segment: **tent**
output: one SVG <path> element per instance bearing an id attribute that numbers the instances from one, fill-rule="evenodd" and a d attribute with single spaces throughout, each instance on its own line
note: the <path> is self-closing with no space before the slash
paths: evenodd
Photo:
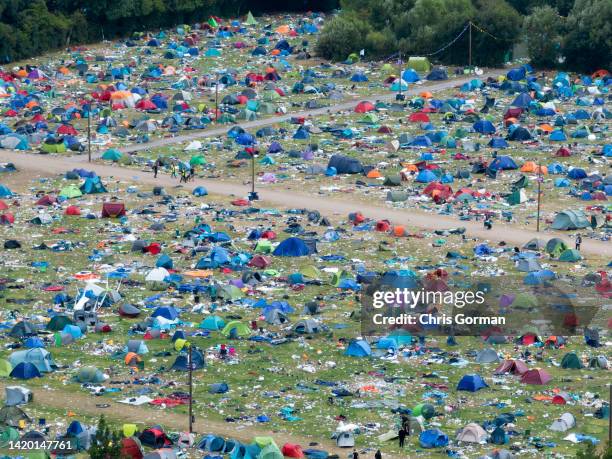
<path id="1" fill-rule="evenodd" d="M 579 369 L 583 368 L 583 365 L 576 353 L 570 352 L 563 356 L 561 363 L 561 367 L 565 369 Z"/>
<path id="2" fill-rule="evenodd" d="M 57 367 L 57 366 L 53 360 L 51 354 L 46 350 L 42 348 L 34 348 L 32 349 L 13 352 L 9 357 L 9 361 L 14 369 L 21 363 L 32 364 L 42 373 L 54 371 Z"/>
<path id="3" fill-rule="evenodd" d="M 311 254 L 316 253 L 316 245 L 314 249 L 307 244 L 304 240 L 296 237 L 291 237 L 281 242 L 273 251 L 273 255 L 277 256 L 290 257 L 306 256 Z"/>
<path id="4" fill-rule="evenodd" d="M 220 316 L 210 315 L 200 323 L 199 328 L 206 329 L 204 330 L 218 331 L 222 330 L 225 326 L 225 322 Z"/>
<path id="5" fill-rule="evenodd" d="M 488 386 L 481 376 L 474 374 L 467 374 L 469 375 L 464 375 L 457 385 L 457 390 L 464 391 L 475 392 L 481 389 L 488 387 Z"/>
<path id="6" fill-rule="evenodd" d="M 590 224 L 583 212 L 579 210 L 573 210 L 569 209 L 560 212 L 556 215 L 551 227 L 556 230 L 565 230 L 563 231 L 572 230 L 583 229 L 589 227 Z"/>
<path id="7" fill-rule="evenodd" d="M 21 379 L 31 379 L 35 377 L 41 377 L 42 375 L 34 364 L 27 362 L 21 362 L 14 367 L 10 374 L 10 377 Z"/>
<path id="8" fill-rule="evenodd" d="M 18 386 L 5 386 L 5 406 L 14 406 L 28 403 L 32 401 L 32 392 L 28 389 L 24 387 Z"/>
<path id="9" fill-rule="evenodd" d="M 76 381 L 80 383 L 94 383 L 96 384 L 101 383 L 106 380 L 105 375 L 98 369 L 94 367 L 90 366 L 86 366 L 79 369 L 78 373 L 75 377 Z"/>
<path id="10" fill-rule="evenodd" d="M 558 260 L 564 262 L 574 262 L 582 260 L 582 257 L 579 251 L 574 249 L 567 249 L 561 253 Z"/>
<path id="11" fill-rule="evenodd" d="M 367 357 L 371 355 L 372 351 L 370 346 L 368 342 L 364 340 L 354 340 L 349 343 L 349 345 L 345 351 L 345 355 L 355 357 Z"/>
<path id="12" fill-rule="evenodd" d="M 355 439 L 353 433 L 349 431 L 345 432 L 341 432 L 337 434 L 336 441 L 337 446 L 341 448 L 351 448 L 355 446 Z"/>
<path id="13" fill-rule="evenodd" d="M 333 155 L 330 159 L 328 165 L 328 169 L 333 167 L 338 174 L 355 174 L 363 172 L 363 167 L 358 159 L 346 156 L 340 155 Z"/>
<path id="14" fill-rule="evenodd" d="M 245 337 L 250 335 L 250 331 L 249 327 L 245 324 L 237 320 L 229 321 L 221 331 L 222 334 L 227 337 L 236 338 Z"/>
<path id="15" fill-rule="evenodd" d="M 525 372 L 521 377 L 521 382 L 525 384 L 536 385 L 546 385 L 550 382 L 552 378 L 550 374 L 546 371 L 542 369 L 533 369 Z"/>
<path id="16" fill-rule="evenodd" d="M 122 217 L 126 215 L 126 209 L 124 203 L 114 202 L 104 202 L 102 208 L 102 218 L 117 218 Z"/>
<path id="17" fill-rule="evenodd" d="M 448 76 L 446 70 L 445 70 L 441 68 L 434 68 L 434 69 L 430 71 L 426 78 L 429 81 L 434 81 L 447 80 Z"/>
<path id="18" fill-rule="evenodd" d="M 478 424 L 474 423 L 470 423 L 463 428 L 458 434 L 456 438 L 458 442 L 475 443 L 483 443 L 487 441 L 489 434 Z"/>
<path id="19" fill-rule="evenodd" d="M 443 447 L 447 445 L 449 440 L 447 435 L 438 429 L 429 429 L 422 432 L 419 436 L 419 443 L 420 447 L 428 449 L 433 448 Z"/>
<path id="20" fill-rule="evenodd" d="M 411 56 L 408 60 L 407 65 L 408 68 L 420 72 L 429 72 L 431 68 L 431 64 L 428 58 L 426 57 L 415 56 Z"/>

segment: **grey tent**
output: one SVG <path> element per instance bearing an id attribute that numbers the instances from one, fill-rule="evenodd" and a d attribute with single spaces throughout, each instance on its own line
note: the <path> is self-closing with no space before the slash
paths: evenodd
<path id="1" fill-rule="evenodd" d="M 490 349 L 486 349 L 479 351 L 476 357 L 476 362 L 481 363 L 496 363 L 500 360 L 496 351 L 492 349 L 488 348 Z"/>
<path id="2" fill-rule="evenodd" d="M 518 261 L 517 270 L 523 272 L 527 272 L 540 271 L 542 268 L 539 263 L 535 258 L 528 258 L 524 259 L 521 259 Z"/>
<path id="3" fill-rule="evenodd" d="M 482 443 L 487 441 L 488 435 L 486 431 L 478 424 L 474 423 L 470 423 L 463 428 L 458 434 L 456 439 L 461 442 L 472 443 Z"/>
<path id="4" fill-rule="evenodd" d="M 601 355 L 596 357 L 592 357 L 589 361 L 589 368 L 593 368 L 606 369 L 609 367 L 609 363 L 607 358 L 605 356 Z"/>
<path id="5" fill-rule="evenodd" d="M 572 230 L 583 229 L 589 227 L 590 223 L 587 219 L 583 212 L 579 210 L 565 210 L 558 213 L 555 218 L 551 226 L 554 230 Z"/>
<path id="6" fill-rule="evenodd" d="M 301 320 L 294 325 L 293 330 L 298 333 L 305 334 L 317 333 L 321 331 L 322 328 L 320 323 L 312 319 L 304 319 L 306 320 Z"/>
<path id="7" fill-rule="evenodd" d="M 529 241 L 523 246 L 523 249 L 537 251 L 544 249 L 546 246 L 546 242 L 543 240 L 539 238 L 534 238 Z"/>
<path id="8" fill-rule="evenodd" d="M 129 340 L 126 347 L 125 352 L 133 352 L 139 354 L 144 354 L 148 353 L 148 349 L 146 345 L 143 340 L 139 340 L 135 339 L 133 340 Z"/>
<path id="9" fill-rule="evenodd" d="M 28 336 L 35 335 L 37 334 L 36 327 L 32 324 L 26 321 L 21 321 L 14 325 L 9 332 L 7 336 L 14 338 L 22 338 Z"/>
<path id="10" fill-rule="evenodd" d="M 0 424 L 15 427 L 19 427 L 19 421 L 23 420 L 24 421 L 29 422 L 30 420 L 26 413 L 17 406 L 5 406 L 0 409 Z"/>
<path id="11" fill-rule="evenodd" d="M 328 168 L 333 167 L 335 168 L 338 174 L 357 174 L 362 172 L 363 168 L 361 162 L 357 159 L 342 155 L 333 155 L 330 159 L 328 164 Z"/>
<path id="12" fill-rule="evenodd" d="M 266 322 L 270 324 L 276 325 L 280 325 L 289 322 L 288 318 L 283 312 L 278 309 L 268 309 L 265 313 L 264 317 Z"/>
<path id="13" fill-rule="evenodd" d="M 401 184 L 401 178 L 398 174 L 393 176 L 386 176 L 384 182 L 383 181 L 383 186 L 400 186 Z"/>
<path id="14" fill-rule="evenodd" d="M 408 198 L 408 193 L 403 191 L 389 191 L 386 197 L 386 201 L 395 202 L 403 202 L 407 200 Z"/>
<path id="15" fill-rule="evenodd" d="M 79 371 L 77 375 L 75 376 L 75 380 L 80 383 L 101 383 L 106 379 L 103 373 L 98 369 L 89 365 L 88 367 L 82 367 Z"/>
<path id="16" fill-rule="evenodd" d="M 564 432 L 576 426 L 576 422 L 574 417 L 571 413 L 567 412 L 557 419 L 551 424 L 550 429 L 551 430 L 559 432 Z"/>
<path id="17" fill-rule="evenodd" d="M 6 396 L 5 403 L 6 406 L 14 406 L 29 403 L 32 399 L 32 392 L 28 389 L 24 387 L 20 386 L 5 386 L 5 392 Z"/>
<path id="18" fill-rule="evenodd" d="M 321 165 L 315 164 L 307 166 L 304 170 L 305 175 L 321 175 L 325 173 L 325 167 Z"/>
<path id="19" fill-rule="evenodd" d="M 343 448 L 350 448 L 355 446 L 355 440 L 354 436 L 352 432 L 341 432 L 336 434 L 336 443 L 338 447 Z"/>

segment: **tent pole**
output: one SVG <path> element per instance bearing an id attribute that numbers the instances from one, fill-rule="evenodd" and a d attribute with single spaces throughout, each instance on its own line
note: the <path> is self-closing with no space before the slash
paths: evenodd
<path id="1" fill-rule="evenodd" d="M 192 351 L 192 345 L 190 344 L 188 349 L 189 371 L 188 375 L 189 383 L 189 434 L 193 433 L 193 377 L 192 379 L 193 374 Z"/>

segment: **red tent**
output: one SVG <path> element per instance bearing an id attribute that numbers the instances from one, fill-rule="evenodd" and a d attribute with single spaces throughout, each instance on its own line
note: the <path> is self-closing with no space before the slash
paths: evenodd
<path id="1" fill-rule="evenodd" d="M 4 201 L 0 200 L 0 210 L 7 210 L 9 208 L 7 204 Z"/>
<path id="2" fill-rule="evenodd" d="M 387 220 L 381 220 L 376 223 L 376 231 L 383 232 L 388 232 L 391 228 L 390 222 Z"/>
<path id="3" fill-rule="evenodd" d="M 145 110 L 153 110 L 157 109 L 157 107 L 151 100 L 147 99 L 142 99 L 134 106 L 138 109 Z"/>
<path id="4" fill-rule="evenodd" d="M 300 445 L 289 443 L 285 443 L 287 444 L 284 444 L 281 450 L 283 456 L 293 458 L 299 459 L 304 457 L 304 454 L 300 446 Z"/>
<path id="5" fill-rule="evenodd" d="M 144 456 L 140 442 L 138 439 L 131 437 L 121 439 L 122 446 L 121 451 L 121 456 L 133 459 L 142 459 Z"/>
<path id="6" fill-rule="evenodd" d="M 52 197 L 48 195 L 44 195 L 36 201 L 35 205 L 40 206 L 49 206 L 56 202 L 56 198 Z"/>
<path id="7" fill-rule="evenodd" d="M 249 261 L 248 266 L 252 267 L 256 267 L 260 269 L 264 269 L 265 268 L 271 264 L 271 260 L 269 258 L 262 255 L 256 255 Z"/>
<path id="8" fill-rule="evenodd" d="M 370 102 L 368 101 L 360 101 L 356 106 L 354 110 L 357 113 L 364 113 L 375 110 L 375 106 Z"/>
<path id="9" fill-rule="evenodd" d="M 73 205 L 69 206 L 68 206 L 65 211 L 65 215 L 77 216 L 82 214 L 80 210 L 77 206 Z"/>
<path id="10" fill-rule="evenodd" d="M 568 148 L 564 147 L 560 147 L 555 154 L 555 156 L 560 157 L 567 157 L 571 156 L 571 152 Z"/>
<path id="11" fill-rule="evenodd" d="M 0 224 L 12 224 L 15 222 L 15 218 L 13 214 L 9 212 L 5 213 L 0 215 Z"/>
<path id="12" fill-rule="evenodd" d="M 505 360 L 494 370 L 494 374 L 500 374 L 511 373 L 517 375 L 521 375 L 528 371 L 528 367 L 523 361 L 519 360 Z"/>
<path id="13" fill-rule="evenodd" d="M 388 134 L 392 133 L 392 129 L 390 127 L 386 126 L 382 126 L 376 131 L 379 133 L 383 133 Z"/>
<path id="14" fill-rule="evenodd" d="M 107 202 L 103 203 L 102 210 L 102 218 L 116 218 L 121 217 L 126 215 L 126 209 L 124 203 L 114 202 Z"/>
<path id="15" fill-rule="evenodd" d="M 161 245 L 158 243 L 154 242 L 143 248 L 144 253 L 149 253 L 153 255 L 158 255 L 161 251 Z"/>
<path id="16" fill-rule="evenodd" d="M 412 113 L 409 117 L 409 121 L 412 122 L 429 122 L 430 120 L 429 116 L 425 113 L 421 112 L 414 112 L 416 113 Z"/>
<path id="17" fill-rule="evenodd" d="M 68 124 L 63 124 L 58 128 L 56 132 L 57 134 L 66 135 L 78 135 L 78 133 L 74 127 Z"/>
<path id="18" fill-rule="evenodd" d="M 277 236 L 275 232 L 271 230 L 267 230 L 262 233 L 261 238 L 265 239 L 272 240 L 276 239 Z"/>
<path id="19" fill-rule="evenodd" d="M 524 373 L 521 378 L 521 382 L 525 384 L 538 385 L 545 385 L 553 379 L 549 373 L 542 369 L 532 369 L 534 370 L 529 370 Z"/>

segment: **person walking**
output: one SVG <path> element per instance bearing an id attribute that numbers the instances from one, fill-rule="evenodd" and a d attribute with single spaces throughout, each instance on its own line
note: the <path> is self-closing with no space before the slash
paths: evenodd
<path id="1" fill-rule="evenodd" d="M 171 178 L 177 178 L 177 168 L 176 164 L 173 163 L 171 166 Z"/>
<path id="2" fill-rule="evenodd" d="M 353 450 L 352 457 L 352 459 L 359 459 L 359 455 L 357 451 L 355 450 Z"/>
<path id="3" fill-rule="evenodd" d="M 153 168 L 154 178 L 157 178 L 157 176 L 159 168 L 159 164 L 157 160 L 156 160 L 154 164 L 153 163 Z"/>
<path id="4" fill-rule="evenodd" d="M 582 238 L 580 234 L 577 234 L 575 240 L 575 249 L 578 251 L 580 251 L 581 244 L 582 242 Z"/>
<path id="5" fill-rule="evenodd" d="M 374 458 L 377 459 L 382 459 L 382 455 L 380 450 L 378 449 L 375 454 Z"/>

